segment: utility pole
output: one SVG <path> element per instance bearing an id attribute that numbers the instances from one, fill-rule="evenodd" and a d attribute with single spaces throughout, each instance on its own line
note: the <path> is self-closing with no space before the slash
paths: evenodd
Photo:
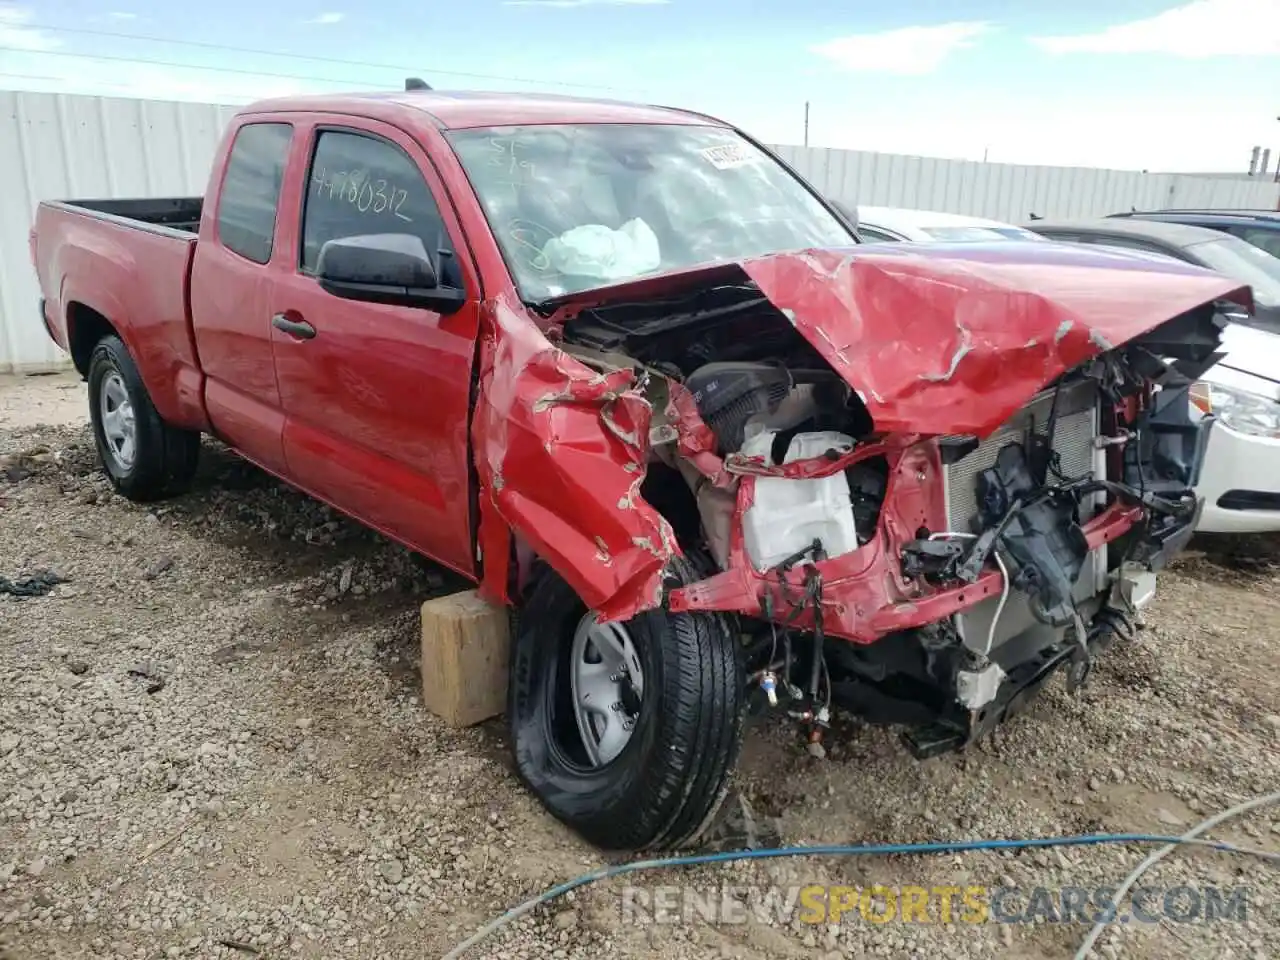
<path id="1" fill-rule="evenodd" d="M 803 143 L 806 148 L 809 144 L 809 125 L 810 103 L 809 101 L 805 101 L 804 108 L 804 128 Z"/>

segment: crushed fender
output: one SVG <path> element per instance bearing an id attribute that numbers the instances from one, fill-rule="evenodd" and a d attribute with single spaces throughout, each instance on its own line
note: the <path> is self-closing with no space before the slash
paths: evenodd
<path id="1" fill-rule="evenodd" d="M 651 407 L 638 390 L 635 374 L 628 370 L 599 373 L 557 347 L 501 299 L 485 304 L 473 439 L 484 515 L 482 526 L 499 521 L 522 538 L 568 582 L 586 604 L 604 619 L 624 619 L 661 602 L 665 566 L 680 552 L 668 522 L 639 495 L 648 460 Z M 486 558 L 486 593 L 500 591 L 490 580 L 490 560 Z M 490 529 L 481 539 L 489 546 L 502 541 Z M 505 570 L 505 565 L 493 557 L 494 569 Z"/>

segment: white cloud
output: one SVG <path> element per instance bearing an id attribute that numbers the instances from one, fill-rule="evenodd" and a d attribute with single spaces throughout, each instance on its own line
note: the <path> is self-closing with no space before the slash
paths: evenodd
<path id="1" fill-rule="evenodd" d="M 1094 33 L 1074 35 L 1032 37 L 1031 42 L 1050 54 L 1090 53 L 1131 54 L 1155 53 L 1190 58 L 1221 56 L 1263 56 L 1280 55 L 1280 2 L 1276 0 L 1194 0 L 1147 18 L 1114 25 Z"/>
<path id="2" fill-rule="evenodd" d="M 0 47 L 14 48 L 18 50 L 35 52 L 51 50 L 59 46 L 59 41 L 44 31 L 30 25 L 33 19 L 31 12 L 25 8 L 8 5 L 0 5 Z"/>
<path id="3" fill-rule="evenodd" d="M 672 0 L 503 0 L 503 5 L 512 6 L 527 6 L 561 8 L 574 8 L 590 6 L 647 6 L 668 5 Z"/>
<path id="4" fill-rule="evenodd" d="M 323 12 L 311 19 L 304 22 L 314 25 L 333 25 L 342 22 L 345 18 L 345 14 L 341 12 Z"/>
<path id="5" fill-rule="evenodd" d="M 116 10 L 92 16 L 87 21 L 91 23 L 104 23 L 118 26 L 125 25 L 133 26 L 153 22 L 148 18 L 133 12 Z"/>
<path id="6" fill-rule="evenodd" d="M 914 26 L 880 32 L 839 37 L 811 47 L 811 51 L 829 60 L 844 70 L 911 75 L 924 75 L 934 72 L 948 56 L 958 50 L 973 46 L 976 39 L 991 29 L 990 24 L 976 21 L 956 21 L 930 26 Z"/>

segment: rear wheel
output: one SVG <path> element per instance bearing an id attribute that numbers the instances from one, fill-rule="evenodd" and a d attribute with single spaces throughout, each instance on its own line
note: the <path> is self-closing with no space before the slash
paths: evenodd
<path id="1" fill-rule="evenodd" d="M 625 623 L 600 624 L 559 576 L 549 570 L 535 587 L 518 621 L 513 649 L 508 711 L 518 773 L 552 814 L 598 846 L 613 850 L 670 849 L 694 841 L 712 818 L 724 796 L 739 752 L 744 705 L 740 648 L 724 617 L 716 614 L 648 611 Z M 694 578 L 691 569 L 682 565 L 676 573 L 684 583 Z"/>
<path id="2" fill-rule="evenodd" d="M 182 492 L 188 487 L 197 467 L 200 442 L 199 433 L 171 427 L 161 419 L 123 342 L 117 336 L 107 336 L 97 343 L 90 357 L 87 377 L 91 421 L 98 451 L 106 474 L 117 491 L 131 500 L 145 502 Z"/>

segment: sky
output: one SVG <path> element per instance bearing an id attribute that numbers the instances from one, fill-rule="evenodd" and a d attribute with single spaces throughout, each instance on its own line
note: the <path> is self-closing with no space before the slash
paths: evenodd
<path id="1" fill-rule="evenodd" d="M 287 93 L 401 88 L 406 76 L 420 76 L 436 88 L 536 90 L 682 106 L 719 116 L 769 143 L 802 143 L 808 102 L 810 145 L 999 162 L 1181 171 L 1246 171 L 1253 145 L 1272 148 L 1271 169 L 1280 161 L 1280 0 L 903 0 L 875 3 L 853 0 L 385 0 L 357 5 L 353 0 L 222 0 L 215 5 L 153 0 L 0 0 L 0 88 L 236 103 Z"/>

